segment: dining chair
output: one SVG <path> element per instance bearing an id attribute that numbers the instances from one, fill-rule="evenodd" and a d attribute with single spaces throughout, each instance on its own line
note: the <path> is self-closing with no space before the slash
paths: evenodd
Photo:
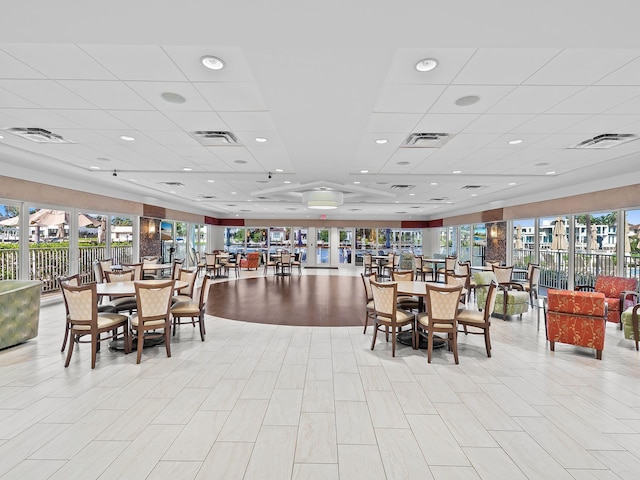
<path id="1" fill-rule="evenodd" d="M 61 350 L 62 353 L 65 350 L 71 326 L 69 316 L 69 308 L 65 297 L 63 294 L 63 299 L 65 306 L 66 317 L 65 324 L 65 332 Z M 74 274 L 76 275 L 62 276 L 58 277 L 58 283 L 60 287 L 64 284 L 76 287 L 80 285 L 80 278 L 79 274 Z"/>
<path id="2" fill-rule="evenodd" d="M 363 256 L 364 275 L 368 275 L 373 273 L 380 274 L 378 264 L 373 262 L 373 256 L 369 253 L 365 253 Z"/>
<path id="3" fill-rule="evenodd" d="M 218 262 L 217 254 L 213 253 L 205 253 L 206 273 L 211 276 L 215 277 L 219 276 L 221 266 Z"/>
<path id="4" fill-rule="evenodd" d="M 447 333 L 446 341 L 449 349 L 453 351 L 454 359 L 455 363 L 458 364 L 457 338 L 457 317 L 462 287 L 461 285 L 452 286 L 448 285 L 439 286 L 426 284 L 426 295 L 427 311 L 423 313 L 418 314 L 417 318 L 416 327 L 414 331 L 414 344 L 418 344 L 420 337 L 426 337 L 428 344 L 428 363 L 431 363 L 434 333 Z"/>
<path id="5" fill-rule="evenodd" d="M 427 265 L 424 261 L 424 257 L 422 255 L 418 255 L 415 257 L 416 265 L 416 277 L 419 276 L 421 281 L 425 281 L 426 274 L 429 274 L 433 276 L 433 268 Z"/>
<path id="6" fill-rule="evenodd" d="M 414 310 L 419 311 L 420 307 L 420 301 L 417 297 L 409 295 L 398 295 L 397 299 L 398 307 L 407 310 Z M 414 270 L 399 270 L 397 271 L 391 271 L 391 280 L 395 282 L 402 281 L 407 281 L 411 282 L 414 281 Z"/>
<path id="7" fill-rule="evenodd" d="M 104 272 L 111 269 L 113 265 L 113 261 L 111 258 L 107 259 L 98 260 L 100 265 L 100 270 L 102 275 L 100 281 L 104 281 Z M 98 281 L 97 278 L 96 281 Z"/>
<path id="8" fill-rule="evenodd" d="M 162 270 L 144 271 L 143 269 L 143 279 L 154 279 L 156 280 L 162 277 Z M 141 257 L 141 261 L 143 264 L 160 264 L 160 256 L 145 256 Z"/>
<path id="9" fill-rule="evenodd" d="M 137 339 L 137 358 L 136 363 L 140 363 L 145 338 L 163 338 L 166 347 L 167 357 L 171 357 L 170 343 L 171 315 L 170 308 L 175 282 L 174 278 L 165 281 L 151 284 L 136 281 L 135 286 L 137 305 L 137 313 L 131 317 L 131 325 L 132 333 Z M 158 330 L 164 330 L 159 333 Z"/>
<path id="10" fill-rule="evenodd" d="M 179 278 L 180 272 L 184 263 L 184 259 L 174 259 L 172 264 L 171 277 L 169 278 L 176 280 Z"/>
<path id="11" fill-rule="evenodd" d="M 467 295 L 467 299 L 470 300 L 471 298 L 471 294 L 473 293 L 475 299 L 475 294 L 476 284 L 474 279 L 471 274 L 471 262 L 467 260 L 468 261 L 458 262 L 458 273 L 464 275 L 468 275 Z"/>
<path id="12" fill-rule="evenodd" d="M 456 266 L 457 260 L 457 255 L 449 255 L 445 257 L 445 266 L 437 269 L 436 272 L 436 281 L 440 280 L 441 274 L 445 283 L 446 281 L 446 273 L 455 273 Z"/>
<path id="13" fill-rule="evenodd" d="M 264 272 L 262 273 L 266 276 L 268 274 L 268 270 L 270 267 L 274 270 L 274 275 L 277 271 L 277 263 L 274 261 L 269 259 L 269 258 L 266 252 L 262 252 L 262 259 L 264 267 Z"/>
<path id="14" fill-rule="evenodd" d="M 470 275 L 453 273 L 450 272 L 445 275 L 445 284 L 450 285 L 461 285 L 466 292 L 461 294 L 461 304 L 464 309 L 467 303 L 467 297 L 470 287 Z"/>
<path id="15" fill-rule="evenodd" d="M 513 266 L 508 266 L 492 265 L 492 269 L 496 277 L 498 284 L 507 284 L 512 282 L 512 278 Z"/>
<path id="16" fill-rule="evenodd" d="M 380 275 L 383 277 L 391 277 L 391 273 L 394 269 L 395 265 L 395 254 L 393 253 L 388 253 L 386 263 L 382 264 L 381 266 L 381 270 Z"/>
<path id="17" fill-rule="evenodd" d="M 296 267 L 298 271 L 298 274 L 301 275 L 302 273 L 302 263 L 300 259 L 301 254 L 300 253 L 296 253 L 293 257 L 291 263 L 291 268 Z"/>
<path id="18" fill-rule="evenodd" d="M 231 266 L 234 271 L 236 278 L 240 278 L 240 270 L 241 272 L 240 266 L 242 258 L 242 254 L 238 252 L 238 253 L 235 254 L 235 261 L 230 263 L 230 267 L 231 269 Z"/>
<path id="19" fill-rule="evenodd" d="M 181 269 L 179 272 L 179 278 L 175 280 L 183 281 L 187 283 L 187 286 L 179 290 L 178 294 L 172 296 L 172 304 L 179 302 L 189 301 L 193 300 L 193 296 L 195 292 L 195 283 L 198 276 L 197 269 Z"/>
<path id="20" fill-rule="evenodd" d="M 125 353 L 130 353 L 131 347 L 127 316 L 115 313 L 99 313 L 96 283 L 92 283 L 80 286 L 75 286 L 62 282 L 60 286 L 63 293 L 65 304 L 68 309 L 69 335 L 70 343 L 65 363 L 65 368 L 69 366 L 75 344 L 91 342 L 91 368 L 95 369 L 97 353 L 101 341 L 120 337 L 124 338 L 124 347 Z M 102 333 L 112 332 L 109 336 L 103 337 Z M 122 326 L 122 334 L 117 332 Z M 84 340 L 90 336 L 90 340 Z"/>
<path id="21" fill-rule="evenodd" d="M 377 274 L 374 272 L 365 275 L 361 272 L 361 277 L 364 285 L 365 295 L 365 310 L 364 327 L 363 334 L 366 334 L 369 319 L 375 322 L 375 310 L 373 298 L 372 288 L 370 284 L 371 280 L 377 280 Z"/>
<path id="22" fill-rule="evenodd" d="M 173 333 L 174 337 L 176 333 L 176 326 L 181 324 L 190 323 L 195 327 L 195 322 L 198 321 L 201 339 L 203 342 L 206 331 L 204 321 L 204 313 L 209 287 L 209 277 L 205 276 L 200 289 L 200 294 L 197 301 L 193 298 L 175 303 L 171 307 L 170 311 L 172 319 Z M 190 318 L 189 323 L 181 320 L 186 318 Z M 193 274 L 197 277 L 197 271 Z"/>
<path id="23" fill-rule="evenodd" d="M 458 324 L 462 326 L 464 334 L 477 334 L 484 335 L 487 356 L 491 358 L 490 326 L 491 315 L 494 309 L 498 291 L 498 286 L 496 282 L 492 281 L 489 286 L 484 306 L 482 311 L 468 309 L 464 309 L 458 312 L 457 320 Z"/>
<path id="24" fill-rule="evenodd" d="M 131 296 L 119 296 L 115 297 L 110 297 L 107 304 L 113 307 L 116 312 L 128 311 L 130 315 L 137 307 L 136 298 Z M 122 271 L 105 271 L 105 277 L 106 283 L 127 282 L 134 281 L 134 277 L 135 273 L 134 270 L 124 270 Z"/>
<path id="25" fill-rule="evenodd" d="M 292 258 L 291 253 L 282 251 L 280 260 L 277 264 L 276 270 L 280 269 L 280 274 L 284 275 L 291 274 L 291 264 Z"/>
<path id="26" fill-rule="evenodd" d="M 392 356 L 395 357 L 396 344 L 397 334 L 402 326 L 411 325 L 412 329 L 412 345 L 415 349 L 415 315 L 407 310 L 397 308 L 397 282 L 378 282 L 372 279 L 370 283 L 372 290 L 375 312 L 374 332 L 371 347 L 372 351 L 375 346 L 378 331 L 384 326 L 387 343 L 389 338 L 389 329 L 391 329 L 392 341 Z"/>
<path id="27" fill-rule="evenodd" d="M 143 279 L 143 263 L 122 263 L 122 267 L 125 269 L 134 271 L 133 279 L 134 281 L 138 281 Z"/>
<path id="28" fill-rule="evenodd" d="M 534 300 L 538 299 L 539 284 L 540 274 L 541 270 L 539 265 L 530 263 L 528 267 L 527 281 L 523 282 L 524 289 L 529 293 L 530 299 L 530 304 L 533 308 L 534 304 Z"/>

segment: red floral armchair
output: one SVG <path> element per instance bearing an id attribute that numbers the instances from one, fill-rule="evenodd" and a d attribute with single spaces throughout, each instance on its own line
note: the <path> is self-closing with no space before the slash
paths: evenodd
<path id="1" fill-rule="evenodd" d="M 555 351 L 555 342 L 564 343 L 596 349 L 596 357 L 601 360 L 605 337 L 605 330 L 607 315 L 607 306 L 604 293 L 598 292 L 587 292 L 563 290 L 548 290 L 547 331 L 551 351 Z"/>
<path id="2" fill-rule="evenodd" d="M 622 325 L 620 322 L 621 313 L 631 306 L 635 304 L 638 297 L 636 291 L 638 284 L 636 278 L 630 278 L 610 276 L 598 276 L 594 287 L 586 286 L 576 286 L 576 290 L 585 291 L 591 291 L 603 293 L 605 295 L 605 299 L 608 309 L 608 313 L 607 320 L 610 322 L 619 323 L 622 330 Z"/>

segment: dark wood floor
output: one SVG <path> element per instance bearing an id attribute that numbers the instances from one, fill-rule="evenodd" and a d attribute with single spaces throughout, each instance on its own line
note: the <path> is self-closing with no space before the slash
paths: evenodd
<path id="1" fill-rule="evenodd" d="M 225 318 L 250 322 L 286 325 L 311 326 L 354 326 L 363 324 L 364 312 L 364 289 L 361 278 L 357 276 L 294 275 L 285 277 L 273 276 L 251 278 L 212 284 L 209 291 L 206 313 Z"/>

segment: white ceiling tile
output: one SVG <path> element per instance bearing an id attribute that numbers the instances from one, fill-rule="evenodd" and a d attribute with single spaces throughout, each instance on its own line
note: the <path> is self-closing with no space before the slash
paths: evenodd
<path id="1" fill-rule="evenodd" d="M 209 103 L 214 110 L 222 112 L 225 111 L 256 111 L 267 110 L 266 105 L 255 83 L 247 82 L 217 82 L 213 83 L 194 83 L 195 87 Z"/>
<path id="2" fill-rule="evenodd" d="M 475 52 L 475 48 L 401 48 L 396 51 L 386 78 L 386 83 L 435 84 L 445 85 L 450 83 Z M 436 69 L 429 72 L 418 72 L 415 68 L 416 62 L 426 58 L 436 58 L 439 63 Z"/>
<path id="3" fill-rule="evenodd" d="M 464 114 L 460 113 L 454 114 L 440 114 L 430 113 L 425 115 L 412 132 L 429 133 L 443 133 L 456 134 L 463 130 L 470 124 L 479 117 L 479 114 Z"/>
<path id="4" fill-rule="evenodd" d="M 494 133 L 459 133 L 452 138 L 445 145 L 446 148 L 459 149 L 465 149 L 472 148 L 477 149 L 488 145 L 501 135 L 500 134 Z"/>
<path id="5" fill-rule="evenodd" d="M 549 135 L 547 134 L 509 134 L 505 135 L 502 135 L 498 137 L 492 142 L 487 145 L 486 149 L 505 149 L 512 152 L 526 148 L 531 148 L 537 146 L 537 143 Z M 522 143 L 514 145 L 508 143 L 512 140 L 521 140 Z"/>
<path id="6" fill-rule="evenodd" d="M 220 112 L 219 114 L 223 121 L 234 131 L 248 130 L 257 131 L 274 131 L 276 128 L 269 112 Z"/>
<path id="7" fill-rule="evenodd" d="M 421 113 L 414 114 L 406 113 L 372 113 L 366 128 L 366 133 L 407 133 L 412 132 L 414 127 L 419 123 L 423 116 Z"/>
<path id="8" fill-rule="evenodd" d="M 40 106 L 22 97 L 17 95 L 2 88 L 0 88 L 0 106 L 3 108 L 29 108 L 36 109 Z"/>
<path id="9" fill-rule="evenodd" d="M 88 146 L 97 145 L 110 144 L 114 142 L 107 137 L 93 130 L 77 128 L 73 129 L 68 129 L 57 129 L 55 133 L 57 133 L 77 143 L 80 143 Z"/>
<path id="10" fill-rule="evenodd" d="M 218 114 L 214 112 L 188 112 L 169 111 L 165 112 L 165 115 L 185 131 L 189 132 L 202 130 L 217 131 L 229 131 L 229 126 L 225 124 Z"/>
<path id="11" fill-rule="evenodd" d="M 499 86 L 477 85 L 472 86 L 464 85 L 452 85 L 447 88 L 429 111 L 429 113 L 459 113 L 464 114 L 483 113 L 489 109 L 515 88 L 512 86 Z M 455 103 L 459 98 L 467 96 L 477 96 L 481 98 L 477 103 L 466 106 L 459 106 Z M 522 112 L 513 112 L 516 113 L 524 113 Z"/>
<path id="12" fill-rule="evenodd" d="M 590 85 L 600 80 L 640 55 L 640 50 L 624 49 L 580 49 L 568 49 L 564 50 L 546 65 L 528 79 L 525 83 L 533 85 Z"/>
<path id="13" fill-rule="evenodd" d="M 102 129 L 111 130 L 115 129 L 119 130 L 128 128 L 128 126 L 124 123 L 103 110 L 55 110 L 56 113 L 70 120 L 76 124 L 92 130 L 100 130 Z"/>
<path id="14" fill-rule="evenodd" d="M 81 44 L 79 46 L 105 68 L 121 80 L 166 81 L 186 81 L 185 77 L 162 49 L 157 45 L 116 45 L 94 44 Z"/>
<path id="15" fill-rule="evenodd" d="M 226 162 L 230 165 L 232 165 L 234 160 L 242 160 L 247 162 L 248 165 L 255 161 L 253 157 L 249 151 L 245 148 L 241 146 L 220 146 L 218 147 L 208 147 L 209 150 L 218 158 Z"/>
<path id="16" fill-rule="evenodd" d="M 629 114 L 634 115 L 640 112 L 640 97 L 635 97 L 619 104 L 611 109 L 605 110 L 605 114 Z"/>
<path id="17" fill-rule="evenodd" d="M 566 129 L 589 118 L 589 115 L 573 115 L 551 114 L 540 114 L 521 125 L 513 129 L 511 133 L 518 134 L 554 133 Z"/>
<path id="18" fill-rule="evenodd" d="M 596 84 L 603 85 L 640 85 L 640 58 L 636 58 L 625 65 L 624 65 L 601 80 Z M 633 50 L 637 54 L 637 50 Z"/>
<path id="19" fill-rule="evenodd" d="M 11 44 L 2 44 L 0 47 L 5 51 L 0 50 L 0 78 L 11 79 L 9 78 L 18 79 L 34 79 L 45 78 L 42 74 L 30 67 L 28 65 L 6 52 L 10 52 Z"/>
<path id="20" fill-rule="evenodd" d="M 452 84 L 509 85 L 518 85 L 524 81 L 532 74 L 561 51 L 557 49 L 505 48 L 480 48 L 476 52 L 455 78 Z"/>
<path id="21" fill-rule="evenodd" d="M 76 80 L 61 80 L 59 83 L 99 108 L 117 110 L 151 110 L 154 108 L 134 91 L 121 81 L 98 81 Z"/>
<path id="22" fill-rule="evenodd" d="M 2 46 L 4 50 L 20 59 L 45 76 L 52 79 L 82 79 L 107 80 L 116 78 L 110 72 L 100 65 L 84 51 L 74 44 L 64 44 L 48 43 L 46 44 L 14 44 Z"/>
<path id="23" fill-rule="evenodd" d="M 264 130 L 256 131 L 239 131 L 234 129 L 233 131 L 239 142 L 253 153 L 262 151 L 263 150 L 272 150 L 276 148 L 282 148 L 283 144 L 276 131 L 268 131 Z M 261 137 L 267 138 L 267 142 L 259 142 L 254 139 Z"/>
<path id="24" fill-rule="evenodd" d="M 602 114 L 598 115 L 592 116 L 563 130 L 564 133 L 574 133 L 591 134 L 595 135 L 603 133 L 625 133 L 619 130 L 626 126 L 634 123 L 640 120 L 640 115 L 608 115 Z"/>
<path id="25" fill-rule="evenodd" d="M 160 112 L 154 111 L 144 111 L 110 110 L 108 113 L 119 119 L 133 129 L 144 131 L 145 130 L 173 130 L 178 128 L 176 124 L 170 120 L 167 116 Z"/>
<path id="26" fill-rule="evenodd" d="M 374 112 L 409 113 L 423 113 L 427 111 L 444 91 L 445 86 L 437 85 L 384 84 L 374 107 Z"/>
<path id="27" fill-rule="evenodd" d="M 399 148 L 390 156 L 389 160 L 394 162 L 407 161 L 412 165 L 417 165 L 425 161 L 432 155 L 437 151 L 437 149 L 431 148 Z"/>
<path id="28" fill-rule="evenodd" d="M 81 127 L 81 125 L 52 111 L 44 109 L 8 109 L 5 112 L 15 119 L 19 120 L 22 124 L 10 125 L 13 127 L 30 127 L 43 128 L 48 130 L 62 128 L 76 128 Z"/>
<path id="29" fill-rule="evenodd" d="M 579 86 L 520 86 L 512 91 L 503 98 L 488 110 L 488 113 L 510 113 L 533 114 L 545 112 L 554 106 L 572 96 L 584 88 Z"/>
<path id="30" fill-rule="evenodd" d="M 211 107 L 194 87 L 188 82 L 146 82 L 139 81 L 135 82 L 127 82 L 125 84 L 157 109 L 161 111 L 210 111 Z M 174 103 L 168 102 L 160 96 L 164 93 L 174 93 L 182 96 L 187 100 L 183 103 Z"/>
<path id="31" fill-rule="evenodd" d="M 169 146 L 187 146 L 198 147 L 201 149 L 206 149 L 206 147 L 202 146 L 197 140 L 187 133 L 179 131 L 153 131 L 145 130 L 144 135 L 162 145 Z"/>
<path id="32" fill-rule="evenodd" d="M 1 80 L 0 87 L 5 89 L 23 98 L 27 98 L 34 103 L 42 107 L 58 109 L 71 108 L 90 109 L 95 107 L 90 103 L 54 81 L 48 80 Z"/>
<path id="33" fill-rule="evenodd" d="M 533 146 L 537 149 L 566 149 L 588 138 L 590 138 L 584 134 L 580 133 L 560 133 L 549 135 L 542 139 Z"/>
<path id="34" fill-rule="evenodd" d="M 254 78 L 246 58 L 241 48 L 237 47 L 205 46 L 163 45 L 162 48 L 180 69 L 190 82 L 253 82 Z M 225 67 L 221 70 L 216 71 L 208 69 L 202 65 L 201 60 L 202 56 L 215 56 L 224 61 Z"/>
<path id="35" fill-rule="evenodd" d="M 618 105 L 640 95 L 640 86 L 592 86 L 586 88 L 578 93 L 553 107 L 547 112 L 551 113 L 578 114 L 597 114 L 613 108 Z"/>
<path id="36" fill-rule="evenodd" d="M 483 114 L 464 129 L 464 133 L 502 133 L 509 132 L 526 122 L 532 119 L 535 115 L 503 114 Z"/>

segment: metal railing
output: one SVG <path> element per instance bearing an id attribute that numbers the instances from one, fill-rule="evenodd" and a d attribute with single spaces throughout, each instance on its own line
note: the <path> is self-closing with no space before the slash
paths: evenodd
<path id="1" fill-rule="evenodd" d="M 58 290 L 57 278 L 68 274 L 70 270 L 69 249 L 65 247 L 48 246 L 47 248 L 29 248 L 29 279 L 42 281 L 42 293 L 49 293 Z M 79 251 L 79 270 L 82 282 L 87 283 L 95 280 L 92 265 L 94 260 L 105 258 L 106 250 L 104 246 L 80 246 Z M 18 279 L 19 251 L 15 249 L 2 249 L 0 253 L 0 280 Z M 132 259 L 132 245 L 112 246 L 111 253 L 114 263 L 130 263 Z"/>

